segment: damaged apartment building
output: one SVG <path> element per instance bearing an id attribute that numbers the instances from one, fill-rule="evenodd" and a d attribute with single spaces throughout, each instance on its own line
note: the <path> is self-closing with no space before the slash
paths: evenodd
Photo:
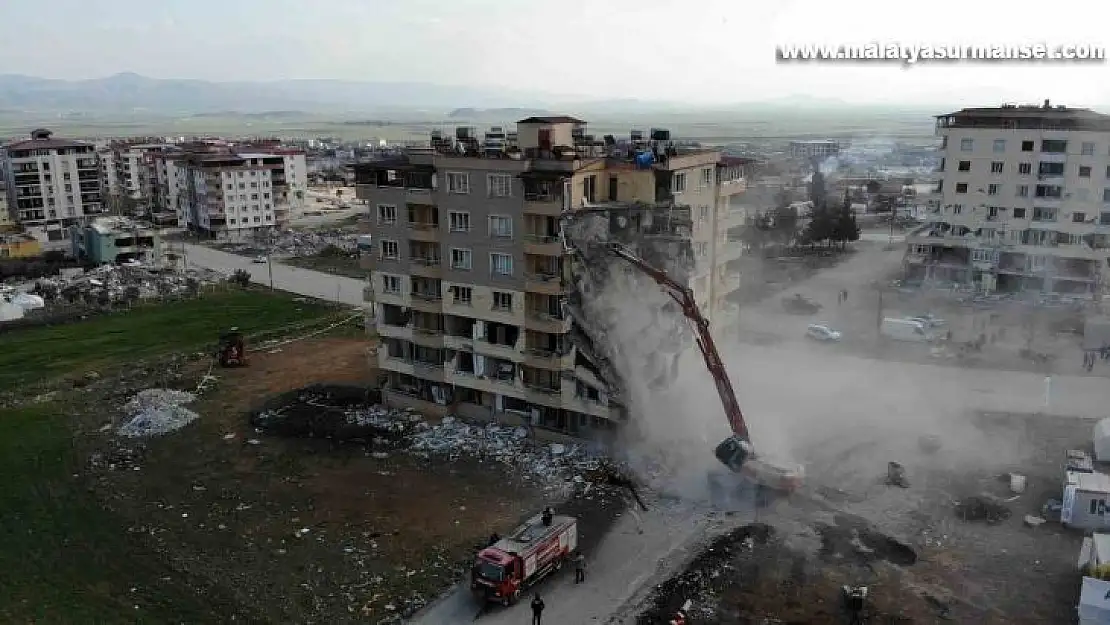
<path id="1" fill-rule="evenodd" d="M 575 321 L 583 294 L 576 291 L 575 273 L 590 270 L 589 263 L 571 262 L 560 236 L 564 211 L 601 218 L 606 236 L 626 243 L 649 262 L 675 272 L 691 287 L 699 304 L 714 323 L 726 323 L 733 311 L 728 295 L 739 287 L 739 277 L 729 272 L 737 244 L 728 242 L 728 229 L 734 226 L 728 199 L 744 190 L 743 169 L 714 150 L 676 148 L 667 131 L 634 132 L 627 138 L 593 138 L 579 119 L 558 116 L 521 119 L 514 132 L 494 127 L 481 138 L 474 128 L 458 128 L 453 137 L 433 132 L 430 148 L 412 148 L 399 157 L 355 165 L 357 197 L 369 206 L 374 245 L 361 255 L 372 280 L 365 294 L 381 344 L 375 357 L 385 380 L 385 397 L 390 403 L 539 427 L 582 436 L 612 429 L 623 417 L 618 382 L 592 332 Z"/>
<path id="2" fill-rule="evenodd" d="M 928 210 L 929 223 L 907 236 L 906 276 L 909 281 L 966 284 L 984 292 L 1030 292 L 1088 297 L 1099 293 L 1110 262 L 1110 117 L 1090 110 L 1051 105 L 1047 99 L 1043 105 L 1004 105 L 999 108 L 969 108 L 937 117 L 937 132 L 943 138 L 940 182 Z"/>

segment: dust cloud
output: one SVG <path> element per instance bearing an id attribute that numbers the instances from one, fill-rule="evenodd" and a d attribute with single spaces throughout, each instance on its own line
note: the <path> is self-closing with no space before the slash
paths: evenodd
<path id="1" fill-rule="evenodd" d="M 935 469 L 954 471 L 1012 467 L 1015 462 L 1014 440 L 987 436 L 967 420 L 966 407 L 970 390 L 957 369 L 944 388 L 923 387 L 908 368 L 885 367 L 881 361 L 834 354 L 799 340 L 767 346 L 743 344 L 717 330 L 715 337 L 748 424 L 755 449 L 761 456 L 805 465 L 808 480 L 847 490 L 866 488 L 880 482 L 890 460 L 904 464 L 911 476 Z M 596 223 L 592 229 L 564 229 L 575 246 L 588 251 L 577 261 L 586 268 L 575 273 L 578 293 L 576 318 L 597 351 L 601 350 L 622 386 L 619 395 L 627 405 L 630 422 L 623 428 L 615 451 L 653 488 L 695 499 L 708 498 L 707 471 L 720 468 L 712 452 L 716 444 L 731 433 L 717 390 L 694 341 L 689 323 L 660 286 L 620 258 L 596 251 L 603 236 Z M 788 323 L 774 313 L 757 316 L 763 324 L 778 325 Z"/>

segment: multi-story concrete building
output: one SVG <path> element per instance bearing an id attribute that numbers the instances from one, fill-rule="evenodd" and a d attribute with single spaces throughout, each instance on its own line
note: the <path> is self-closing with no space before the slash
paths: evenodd
<path id="1" fill-rule="evenodd" d="M 199 145 L 184 146 L 177 152 L 163 152 L 153 159 L 160 201 L 159 210 L 176 212 L 179 225 L 211 238 L 236 238 L 268 231 L 287 223 L 290 208 L 285 155 L 271 153 L 239 152 L 225 146 Z"/>
<path id="2" fill-rule="evenodd" d="M 157 230 L 144 226 L 133 220 L 121 217 L 100 217 L 88 224 L 71 227 L 70 238 L 73 256 L 80 260 L 100 264 L 114 264 L 134 260 L 155 260 L 161 256 L 161 241 Z"/>
<path id="3" fill-rule="evenodd" d="M 2 173 L 2 168 L 0 168 L 0 232 L 13 230 L 16 226 L 16 222 L 10 210 L 10 206 L 8 202 L 6 183 L 3 181 L 4 177 Z"/>
<path id="4" fill-rule="evenodd" d="M 160 204 L 158 194 L 160 190 L 157 178 L 157 154 L 173 152 L 177 149 L 172 144 L 129 141 L 114 141 L 98 151 L 100 157 L 102 177 L 102 186 L 107 194 L 106 203 L 118 212 L 127 206 L 139 214 L 145 215 Z"/>
<path id="5" fill-rule="evenodd" d="M 840 151 L 840 143 L 834 140 L 800 140 L 789 142 L 788 151 L 791 157 L 799 160 L 825 159 L 829 157 L 838 155 Z"/>
<path id="6" fill-rule="evenodd" d="M 1110 116 L 1083 109 L 1053 106 L 1046 100 L 1043 106 L 1013 106 L 967 109 L 937 117 L 937 132 L 943 138 L 940 181 L 928 209 L 929 223 L 907 236 L 906 270 L 908 279 L 969 284 L 985 292 L 1037 291 L 1046 293 L 1093 295 L 1101 291 L 1110 256 Z"/>
<path id="7" fill-rule="evenodd" d="M 726 231 L 737 222 L 727 200 L 744 189 L 742 163 L 723 160 L 716 150 L 678 151 L 663 130 L 620 147 L 611 136 L 602 143 L 585 134 L 585 123 L 569 117 L 534 117 L 519 121 L 516 134 L 495 132 L 479 142 L 473 129 L 458 128 L 457 140 L 434 135 L 431 148 L 410 150 L 403 157 L 355 165 L 357 196 L 369 205 L 375 247 L 362 258 L 372 281 L 366 292 L 381 340 L 377 364 L 388 375 L 387 398 L 394 403 L 422 403 L 426 409 L 438 405 L 475 418 L 521 419 L 546 428 L 579 433 L 607 429 L 620 415 L 607 386 L 568 336 L 573 324 L 563 304 L 568 292 L 568 273 L 559 236 L 563 210 L 587 207 L 648 208 L 658 215 L 673 207 L 695 259 L 690 284 L 701 307 L 716 323 L 725 323 L 728 292 L 739 285 L 728 274 L 728 263 L 735 256 Z"/>
<path id="8" fill-rule="evenodd" d="M 9 206 L 16 221 L 30 234 L 43 241 L 60 241 L 65 238 L 69 226 L 104 212 L 100 188 L 100 172 L 96 153 L 93 144 L 65 139 L 54 138 L 50 130 L 40 129 L 32 132 L 30 139 L 7 144 L 3 151 L 3 170 L 5 174 Z"/>

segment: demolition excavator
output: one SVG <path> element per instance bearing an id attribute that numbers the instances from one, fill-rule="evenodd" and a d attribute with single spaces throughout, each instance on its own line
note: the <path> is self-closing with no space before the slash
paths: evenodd
<path id="1" fill-rule="evenodd" d="M 715 447 L 715 457 L 732 472 L 752 481 L 756 486 L 789 493 L 800 487 L 803 475 L 801 467 L 769 461 L 757 456 L 753 447 L 746 422 L 727 372 L 710 332 L 709 325 L 696 303 L 692 290 L 672 278 L 663 271 L 649 264 L 623 245 L 613 241 L 604 242 L 608 253 L 625 261 L 654 280 L 681 309 L 694 333 L 696 342 L 715 385 L 726 416 L 733 433 Z M 562 219 L 564 227 L 561 236 L 565 251 L 581 254 L 580 250 L 571 245 L 565 234 L 565 226 L 577 215 L 565 212 Z M 603 212 L 604 209 L 586 209 L 578 212 Z"/>

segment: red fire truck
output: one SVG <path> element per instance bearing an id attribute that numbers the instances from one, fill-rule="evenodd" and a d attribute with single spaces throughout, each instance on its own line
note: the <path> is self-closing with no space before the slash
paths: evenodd
<path id="1" fill-rule="evenodd" d="M 480 600 L 500 602 L 505 605 L 515 603 L 526 590 L 560 567 L 577 548 L 577 531 L 576 518 L 569 516 L 540 514 L 533 517 L 512 532 L 509 536 L 478 552 L 471 574 L 471 589 Z"/>

